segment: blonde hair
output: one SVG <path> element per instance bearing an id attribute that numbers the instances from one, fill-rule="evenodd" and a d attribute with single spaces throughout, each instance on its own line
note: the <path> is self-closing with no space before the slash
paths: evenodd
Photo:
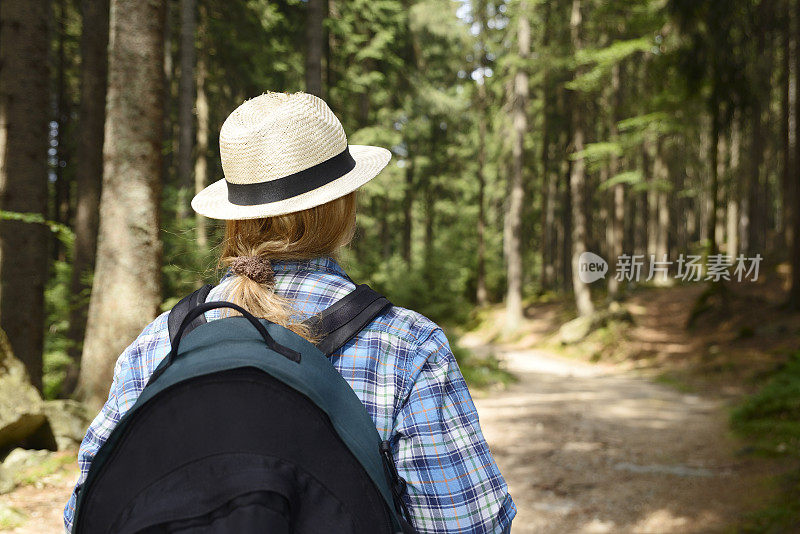
<path id="1" fill-rule="evenodd" d="M 305 260 L 323 256 L 335 256 L 339 248 L 350 242 L 355 230 L 356 197 L 354 192 L 325 204 L 298 212 L 267 218 L 227 221 L 226 228 L 219 265 L 228 269 L 239 257 L 255 257 L 268 260 Z M 315 334 L 308 325 L 298 320 L 297 313 L 290 300 L 274 293 L 274 276 L 262 284 L 246 276 L 235 273 L 226 298 L 230 301 L 240 305 L 254 315 L 283 326 L 313 342 Z"/>

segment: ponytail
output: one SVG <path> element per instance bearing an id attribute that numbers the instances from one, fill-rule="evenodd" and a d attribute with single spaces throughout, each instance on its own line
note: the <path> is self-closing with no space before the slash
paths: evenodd
<path id="1" fill-rule="evenodd" d="M 302 322 L 290 300 L 275 293 L 275 278 L 270 263 L 275 260 L 305 260 L 323 256 L 335 256 L 339 248 L 350 242 L 355 232 L 356 193 L 352 193 L 322 205 L 302 211 L 268 218 L 227 221 L 225 237 L 219 265 L 230 269 L 235 278 L 231 283 L 226 298 L 248 310 L 252 314 L 288 328 L 309 341 L 314 341 L 314 335 L 309 326 Z"/>

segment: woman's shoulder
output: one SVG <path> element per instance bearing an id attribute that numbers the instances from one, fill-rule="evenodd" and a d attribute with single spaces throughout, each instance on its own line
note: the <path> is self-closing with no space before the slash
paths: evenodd
<path id="1" fill-rule="evenodd" d="M 395 349 L 401 349 L 411 361 L 406 363 L 413 367 L 419 367 L 424 360 L 438 355 L 447 356 L 450 352 L 448 341 L 441 327 L 429 318 L 420 313 L 410 309 L 395 305 L 377 317 L 367 329 L 376 330 L 389 336 Z"/>

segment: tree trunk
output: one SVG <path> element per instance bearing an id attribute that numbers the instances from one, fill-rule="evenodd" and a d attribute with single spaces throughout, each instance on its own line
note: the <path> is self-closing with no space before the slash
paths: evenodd
<path id="1" fill-rule="evenodd" d="M 476 230 L 477 238 L 476 298 L 477 305 L 482 306 L 488 304 L 488 294 L 486 284 L 486 271 L 485 258 L 486 254 L 485 237 L 486 224 L 485 205 L 485 199 L 486 179 L 485 175 L 486 153 L 487 123 L 487 99 L 485 69 L 485 57 L 486 37 L 488 30 L 486 19 L 486 6 L 484 2 L 479 2 L 476 7 L 477 15 L 477 20 L 480 26 L 478 67 L 481 71 L 477 87 L 478 141 L 477 168 L 476 172 L 478 184 L 478 217 Z"/>
<path id="2" fill-rule="evenodd" d="M 751 164 L 750 172 L 749 195 L 750 199 L 749 208 L 749 253 L 764 252 L 766 246 L 766 228 L 768 203 L 766 198 L 767 180 L 762 171 L 762 165 L 764 161 L 765 143 L 765 136 L 762 116 L 765 110 L 769 111 L 769 104 L 771 100 L 771 83 L 772 61 L 767 49 L 764 32 L 757 32 L 756 39 L 756 49 L 766 51 L 755 65 L 756 75 L 756 90 L 754 94 L 752 109 L 752 132 L 750 148 L 751 152 L 749 160 Z"/>
<path id="3" fill-rule="evenodd" d="M 624 200 L 624 184 L 618 183 L 612 186 L 611 195 L 611 236 L 609 246 L 610 257 L 608 259 L 610 266 L 615 265 L 618 257 L 623 253 L 624 229 L 624 215 L 625 211 Z M 619 143 L 619 135 L 617 123 L 620 115 L 621 101 L 621 67 L 618 63 L 612 67 L 611 74 L 612 108 L 609 123 L 609 138 L 612 143 Z M 619 298 L 619 282 L 615 275 L 608 275 L 607 280 L 609 299 L 615 300 Z M 619 157 L 612 153 L 609 164 L 609 174 L 611 179 L 619 173 Z"/>
<path id="4" fill-rule="evenodd" d="M 761 183 L 761 166 L 763 159 L 763 152 L 764 148 L 762 136 L 761 118 L 762 108 L 758 97 L 753 105 L 752 118 L 752 131 L 749 160 L 750 164 L 748 196 L 749 196 L 748 212 L 749 225 L 748 252 L 753 253 L 763 250 L 764 244 L 762 238 L 763 219 L 765 214 L 761 213 L 763 202 L 762 198 L 763 190 Z"/>
<path id="5" fill-rule="evenodd" d="M 207 163 L 208 151 L 209 123 L 209 106 L 205 88 L 206 78 L 206 61 L 203 48 L 197 58 L 196 72 L 197 78 L 196 82 L 197 86 L 196 108 L 197 118 L 197 152 L 195 160 L 194 181 L 195 192 L 199 193 L 206 185 L 208 181 Z M 197 243 L 202 250 L 208 246 L 207 229 L 207 218 L 196 213 L 195 219 Z M 201 6 L 201 29 L 204 28 L 202 17 L 203 11 Z"/>
<path id="6" fill-rule="evenodd" d="M 795 133 L 797 82 L 795 71 L 797 47 L 792 35 L 792 9 L 787 9 L 785 20 L 783 50 L 783 65 L 781 113 L 782 167 L 781 193 L 782 203 L 782 220 L 781 227 L 783 234 L 783 239 L 787 250 L 791 250 L 794 235 L 796 230 L 793 224 L 793 181 L 796 163 L 793 158 L 796 140 Z"/>
<path id="7" fill-rule="evenodd" d="M 479 137 L 477 178 L 478 182 L 478 197 L 477 243 L 477 260 L 476 301 L 479 306 L 487 305 L 488 301 L 488 294 L 486 285 L 485 248 L 485 230 L 486 226 L 485 215 L 485 194 L 486 182 L 484 170 L 486 158 L 486 148 L 487 122 L 485 108 L 486 93 L 484 84 L 486 80 L 482 80 L 478 88 L 479 98 Z"/>
<path id="8" fill-rule="evenodd" d="M 569 95 L 563 87 L 558 91 L 558 103 L 559 115 L 570 117 L 561 132 L 559 138 L 560 165 L 558 183 L 562 207 L 559 219 L 560 251 L 558 257 L 561 280 L 561 287 L 564 292 L 570 291 L 572 287 L 572 207 L 570 187 L 569 183 L 572 165 L 568 155 L 572 135 L 572 123 L 569 104 Z"/>
<path id="9" fill-rule="evenodd" d="M 506 329 L 511 332 L 518 328 L 522 319 L 522 262 L 521 239 L 522 214 L 524 199 L 524 139 L 527 129 L 526 107 L 529 93 L 527 67 L 526 63 L 530 54 L 531 42 L 531 33 L 527 10 L 527 3 L 523 0 L 519 6 L 519 16 L 517 36 L 518 54 L 521 66 L 517 68 L 514 78 L 512 102 L 512 157 L 513 161 L 506 226 L 508 228 L 507 263 Z"/>
<path id="10" fill-rule="evenodd" d="M 163 109 L 161 103 L 164 82 L 163 59 L 164 0 L 112 0 L 110 26 L 108 99 L 105 136 L 103 189 L 101 198 L 99 239 L 96 272 L 94 277 L 78 392 L 80 397 L 94 406 L 101 404 L 106 396 L 117 356 L 156 314 L 161 300 L 160 279 L 159 203 L 162 167 L 161 150 L 163 139 Z"/>
<path id="11" fill-rule="evenodd" d="M 579 274 L 579 256 L 586 251 L 587 223 L 585 213 L 585 201 L 584 197 L 586 181 L 585 161 L 583 157 L 578 157 L 572 163 L 569 182 L 572 212 L 572 281 L 578 314 L 582 317 L 594 313 L 594 306 L 591 299 L 590 286 L 581 281 Z M 584 126 L 582 118 L 582 111 L 577 93 L 572 105 L 572 118 L 573 130 L 572 145 L 573 153 L 581 153 L 584 149 Z M 582 48 L 582 44 L 580 34 L 582 21 L 581 8 L 581 0 L 573 0 L 570 22 L 571 38 L 573 48 L 576 52 Z M 580 68 L 576 72 L 576 78 L 580 73 Z"/>
<path id="12" fill-rule="evenodd" d="M 800 238 L 797 233 L 800 229 L 800 173 L 795 172 L 793 188 L 793 208 L 795 235 L 792 246 L 792 280 L 790 292 L 790 304 L 793 309 L 800 310 Z M 796 105 L 795 110 L 796 114 L 794 122 L 795 130 L 795 168 L 800 170 L 800 117 L 798 113 L 800 107 Z M 800 0 L 796 0 L 794 4 L 795 11 L 794 24 L 794 41 L 800 47 L 800 11 Z M 795 61 L 794 70 L 796 88 L 800 88 L 800 52 L 796 50 L 794 56 Z"/>
<path id="13" fill-rule="evenodd" d="M 552 289 L 556 281 L 556 259 L 554 242 L 557 240 L 556 215 L 557 196 L 556 183 L 557 178 L 552 171 L 550 163 L 550 144 L 548 135 L 547 139 L 543 139 L 542 156 L 542 169 L 544 181 L 542 195 L 542 208 L 541 221 L 542 229 L 541 256 L 542 260 L 541 289 L 545 291 Z"/>
<path id="14" fill-rule="evenodd" d="M 741 146 L 741 133 L 739 125 L 739 121 L 735 120 L 731 127 L 730 156 L 728 185 L 726 254 L 735 260 L 739 250 L 739 182 L 736 177 L 739 173 Z"/>
<path id="15" fill-rule="evenodd" d="M 323 97 L 322 80 L 322 67 L 323 49 L 325 44 L 323 23 L 325 16 L 325 4 L 324 0 L 308 0 L 307 5 L 306 37 L 307 49 L 305 69 L 306 92 Z"/>
<path id="16" fill-rule="evenodd" d="M 78 139 L 76 169 L 76 188 L 75 237 L 70 292 L 73 300 L 70 321 L 69 337 L 72 343 L 69 353 L 72 361 L 62 388 L 62 395 L 71 395 L 77 383 L 89 301 L 90 279 L 95 263 L 103 166 L 104 129 L 108 56 L 109 0 L 81 0 L 83 26 L 94 30 L 81 32 L 81 97 L 78 121 L 81 133 Z"/>
<path id="17" fill-rule="evenodd" d="M 194 165 L 193 154 L 194 133 L 195 73 L 196 50 L 195 46 L 196 32 L 196 0 L 181 0 L 180 55 L 180 72 L 178 98 L 178 129 L 179 133 L 178 148 L 178 179 L 179 191 L 177 213 L 179 219 L 184 220 L 189 212 L 189 191 L 193 190 L 194 182 L 192 174 Z"/>
<path id="18" fill-rule="evenodd" d="M 711 109 L 711 123 L 712 129 L 711 133 L 709 150 L 710 156 L 710 168 L 711 174 L 708 195 L 707 225 L 706 227 L 708 243 L 708 256 L 718 253 L 718 244 L 716 238 L 715 232 L 717 225 L 719 167 L 718 163 L 719 157 L 720 123 L 720 112 L 718 100 L 714 97 Z"/>
<path id="19" fill-rule="evenodd" d="M 691 200 L 682 195 L 676 195 L 673 201 L 672 218 L 675 223 L 673 228 L 675 233 L 675 248 L 678 253 L 686 253 L 688 250 L 689 236 L 689 230 L 693 222 L 693 213 Z M 674 191 L 679 192 L 684 191 L 686 183 L 690 181 L 687 175 L 686 168 L 688 164 L 687 143 L 686 138 L 678 138 L 678 144 L 674 147 L 677 153 L 675 159 L 676 171 L 673 178 L 674 182 Z"/>
<path id="20" fill-rule="evenodd" d="M 70 152 L 69 135 L 72 110 L 66 76 L 70 61 L 67 57 L 65 49 L 68 38 L 66 27 L 68 0 L 59 0 L 58 4 L 57 27 L 58 38 L 57 69 L 57 102 L 54 120 L 57 125 L 55 171 L 55 199 L 53 203 L 52 220 L 71 227 L 70 200 L 70 182 L 66 172 L 70 165 Z M 56 260 L 65 261 L 67 252 L 57 234 L 52 233 L 52 257 Z"/>
<path id="21" fill-rule="evenodd" d="M 431 117 L 430 124 L 429 146 L 431 156 L 427 174 L 424 181 L 423 191 L 424 199 L 424 231 L 423 270 L 429 290 L 435 282 L 432 275 L 434 263 L 434 237 L 436 214 L 436 186 L 435 182 L 439 176 L 440 163 L 439 144 L 446 146 L 446 142 L 444 138 L 444 133 L 439 127 L 439 120 L 435 117 Z"/>
<path id="22" fill-rule="evenodd" d="M 404 220 L 403 233 L 403 258 L 407 266 L 410 267 L 412 262 L 412 240 L 413 218 L 414 184 L 414 162 L 413 157 L 410 153 L 406 161 L 405 174 L 405 187 L 403 203 Z"/>
<path id="23" fill-rule="evenodd" d="M 542 292 L 552 288 L 555 276 L 552 244 L 554 231 L 554 209 L 556 200 L 554 190 L 555 180 L 551 173 L 550 149 L 551 127 L 548 115 L 551 105 L 550 70 L 547 65 L 543 65 L 542 80 L 542 94 L 541 159 L 542 185 L 541 229 L 542 235 L 540 247 L 541 263 L 541 282 L 540 286 Z M 546 3 L 541 7 L 544 11 L 542 27 L 543 34 L 541 47 L 542 53 L 547 54 L 550 41 L 550 15 L 551 7 L 550 3 Z"/>
<path id="24" fill-rule="evenodd" d="M 715 203 L 717 212 L 715 217 L 716 223 L 714 230 L 714 239 L 717 245 L 717 251 L 721 244 L 725 243 L 725 227 L 724 206 L 723 202 L 724 196 L 724 190 L 720 184 L 725 185 L 726 169 L 729 157 L 729 148 L 726 136 L 720 133 L 718 144 L 717 167 L 717 177 L 718 185 L 717 196 Z"/>
<path id="25" fill-rule="evenodd" d="M 664 139 L 659 139 L 656 144 L 656 148 L 654 168 L 654 175 L 657 185 L 657 201 L 656 242 L 655 251 L 656 259 L 660 261 L 668 257 L 669 253 L 669 226 L 670 222 L 669 211 L 669 193 L 666 186 L 669 180 L 669 171 L 664 152 Z"/>
<path id="26" fill-rule="evenodd" d="M 47 217 L 49 89 L 48 54 L 49 42 L 48 24 L 50 5 L 49 0 L 3 1 L 0 8 L 0 210 Z M 44 324 L 44 292 L 48 271 L 48 231 L 44 224 L 0 219 L 0 326 L 7 334 L 15 354 L 25 365 L 33 384 L 40 389 L 42 385 L 42 359 Z"/>
<path id="27" fill-rule="evenodd" d="M 657 232 L 658 192 L 655 183 L 655 165 L 653 164 L 655 151 L 653 139 L 649 135 L 644 141 L 642 148 L 642 152 L 643 172 L 647 183 L 646 198 L 647 211 L 646 236 L 646 251 L 648 262 L 656 253 Z"/>
<path id="28" fill-rule="evenodd" d="M 163 175 L 165 183 L 173 181 L 174 173 L 173 164 L 176 159 L 178 148 L 177 124 L 170 116 L 169 110 L 174 109 L 176 102 L 173 85 L 175 74 L 173 51 L 173 29 L 175 25 L 175 1 L 167 1 L 166 8 L 164 35 L 164 69 L 165 77 L 163 101 L 165 110 L 164 119 L 165 152 L 163 158 Z M 179 181 L 176 186 L 180 187 Z"/>

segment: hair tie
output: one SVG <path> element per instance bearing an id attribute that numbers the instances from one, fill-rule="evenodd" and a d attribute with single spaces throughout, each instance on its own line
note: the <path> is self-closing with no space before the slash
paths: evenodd
<path id="1" fill-rule="evenodd" d="M 274 272 L 272 268 L 270 260 L 262 256 L 239 256 L 232 261 L 231 268 L 235 274 L 246 277 L 260 284 L 265 284 L 274 279 Z"/>

